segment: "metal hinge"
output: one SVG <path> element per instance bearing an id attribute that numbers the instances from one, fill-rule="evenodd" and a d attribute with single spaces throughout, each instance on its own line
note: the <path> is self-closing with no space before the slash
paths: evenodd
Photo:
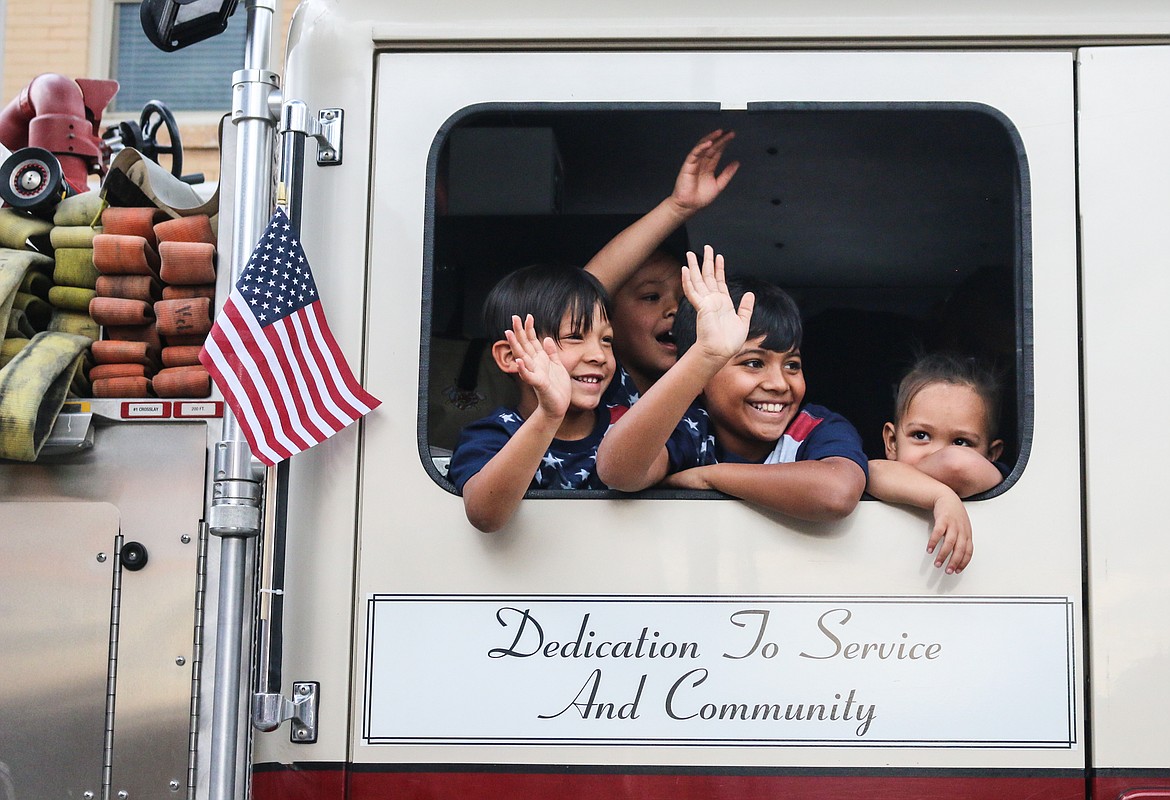
<path id="1" fill-rule="evenodd" d="M 312 121 L 306 104 L 298 100 L 287 100 L 282 107 L 282 116 L 279 128 L 280 133 L 299 133 L 313 138 L 318 146 L 316 161 L 319 166 L 336 166 L 342 164 L 342 142 L 344 113 L 342 108 L 329 108 L 320 110 Z"/>
<path id="2" fill-rule="evenodd" d="M 318 131 L 312 134 L 318 143 L 317 165 L 321 166 L 340 165 L 342 161 L 342 139 L 344 111 L 339 108 L 322 109 L 318 114 Z"/>
<path id="3" fill-rule="evenodd" d="M 319 682 L 302 681 L 293 683 L 293 696 L 291 700 L 279 694 L 257 693 L 253 695 L 252 716 L 252 726 L 258 730 L 268 732 L 275 730 L 286 720 L 291 720 L 290 741 L 297 744 L 311 744 L 317 741 L 317 719 L 319 695 Z"/>

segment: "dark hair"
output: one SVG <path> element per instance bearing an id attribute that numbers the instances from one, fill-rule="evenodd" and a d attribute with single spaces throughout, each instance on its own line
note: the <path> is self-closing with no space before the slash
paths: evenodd
<path id="1" fill-rule="evenodd" d="M 800 312 L 794 300 L 783 290 L 773 284 L 754 278 L 735 278 L 727 281 L 729 292 L 734 303 L 738 306 L 745 292 L 751 291 L 756 297 L 747 340 L 764 337 L 762 346 L 766 349 L 782 353 L 800 349 L 803 334 Z M 673 336 L 680 357 L 696 342 L 696 315 L 693 307 L 685 298 L 679 305 L 673 326 Z"/>
<path id="2" fill-rule="evenodd" d="M 686 253 L 690 248 L 688 244 L 684 228 L 679 228 L 656 248 L 650 257 L 664 257 L 674 262 L 679 268 L 686 263 Z"/>
<path id="3" fill-rule="evenodd" d="M 998 429 L 1000 405 L 1001 382 L 995 372 L 975 358 L 947 352 L 941 352 L 921 356 L 900 382 L 895 403 L 895 425 L 901 420 L 915 396 L 928 385 L 939 383 L 969 386 L 983 401 L 987 414 L 988 436 L 995 439 Z"/>
<path id="4" fill-rule="evenodd" d="M 518 315 L 522 319 L 529 314 L 533 315 L 536 334 L 541 337 L 550 337 L 559 342 L 561 322 L 567 312 L 570 316 L 571 327 L 575 332 L 588 333 L 592 326 L 594 310 L 600 308 L 604 319 L 609 319 L 611 311 L 609 297 L 600 282 L 591 274 L 575 266 L 556 264 L 535 264 L 512 272 L 498 282 L 485 300 L 483 311 L 484 322 L 488 336 L 498 340 L 503 338 L 504 331 L 512 328 L 512 315 Z"/>

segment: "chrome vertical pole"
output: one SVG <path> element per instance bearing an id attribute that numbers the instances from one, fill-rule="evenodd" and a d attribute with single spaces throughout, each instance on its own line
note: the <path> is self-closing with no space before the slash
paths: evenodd
<path id="1" fill-rule="evenodd" d="M 236 418 L 227 411 L 215 455 L 213 498 L 208 517 L 210 533 L 221 538 L 221 548 L 209 772 L 209 800 L 236 800 L 247 795 L 246 788 L 239 787 L 241 729 L 245 711 L 241 683 L 248 651 L 243 640 L 251 627 L 246 623 L 253 606 L 249 592 L 249 568 L 261 528 L 262 476 L 253 467 L 251 453 Z M 272 207 L 274 129 L 280 104 L 278 76 L 269 68 L 275 0 L 247 0 L 247 28 L 244 68 L 233 74 L 232 121 L 236 128 L 235 190 L 231 252 L 231 286 L 235 285 L 270 216 Z"/>

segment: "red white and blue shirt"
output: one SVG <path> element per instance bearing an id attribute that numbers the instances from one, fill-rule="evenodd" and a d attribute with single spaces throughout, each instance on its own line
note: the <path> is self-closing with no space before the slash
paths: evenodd
<path id="1" fill-rule="evenodd" d="M 846 458 L 857 463 L 868 476 L 868 459 L 863 451 L 861 439 L 853 425 L 840 415 L 823 407 L 809 404 L 804 406 L 788 426 L 772 450 L 763 460 L 750 462 L 766 464 L 783 463 L 838 457 Z M 698 403 L 688 410 L 667 443 L 671 473 L 695 467 L 718 463 L 749 463 L 749 460 L 720 446 L 706 410 Z"/>

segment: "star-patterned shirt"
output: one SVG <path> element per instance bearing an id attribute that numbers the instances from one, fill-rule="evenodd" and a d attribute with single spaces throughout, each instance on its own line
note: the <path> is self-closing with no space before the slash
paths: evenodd
<path id="1" fill-rule="evenodd" d="M 596 467 L 597 450 L 606 431 L 627 409 L 622 405 L 607 405 L 604 401 L 597 410 L 595 426 L 589 436 L 579 440 L 553 440 L 536 471 L 528 488 L 562 490 L 607 488 L 597 476 Z M 461 493 L 467 481 L 484 467 L 519 429 L 524 420 L 515 409 L 500 407 L 491 414 L 464 427 L 451 458 L 448 477 Z"/>
<path id="2" fill-rule="evenodd" d="M 632 378 L 619 362 L 616 365 L 614 377 L 606 391 L 607 401 L 610 405 L 620 405 L 628 408 L 634 405 L 640 398 L 640 393 Z"/>

